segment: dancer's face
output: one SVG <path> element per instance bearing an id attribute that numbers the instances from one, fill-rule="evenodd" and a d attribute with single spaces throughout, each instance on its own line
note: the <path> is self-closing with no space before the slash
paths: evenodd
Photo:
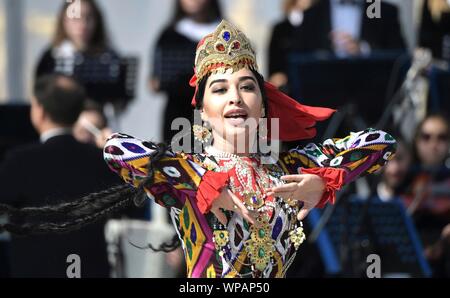
<path id="1" fill-rule="evenodd" d="M 215 140 L 221 139 L 228 141 L 235 142 L 237 136 L 238 143 L 243 138 L 248 140 L 249 135 L 254 135 L 263 112 L 263 105 L 262 94 L 256 78 L 250 69 L 241 69 L 240 71 L 232 73 L 229 71 L 224 74 L 212 74 L 208 79 L 206 83 L 204 98 L 203 102 L 202 119 L 210 123 L 213 130 L 213 136 Z"/>

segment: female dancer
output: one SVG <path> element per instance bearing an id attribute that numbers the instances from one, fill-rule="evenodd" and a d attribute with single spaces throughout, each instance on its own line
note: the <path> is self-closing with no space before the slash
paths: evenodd
<path id="1" fill-rule="evenodd" d="M 188 277 L 284 277 L 300 245 L 305 239 L 301 222 L 311 208 L 324 206 L 328 202 L 334 202 L 335 191 L 362 175 L 379 170 L 394 154 L 395 141 L 388 133 L 371 129 L 352 134 L 343 139 L 330 139 L 319 145 L 314 144 L 280 153 L 278 158 L 266 156 L 257 150 L 252 150 L 261 138 L 276 139 L 270 120 L 268 129 L 271 133 L 266 136 L 264 127 L 245 124 L 252 121 L 258 123 L 260 119 L 279 119 L 278 140 L 287 141 L 310 138 L 315 136 L 314 123 L 329 117 L 334 111 L 330 109 L 303 106 L 265 82 L 259 73 L 254 52 L 246 35 L 224 20 L 212 34 L 208 35 L 199 43 L 196 53 L 195 74 L 190 83 L 196 90 L 192 103 L 208 126 L 194 126 L 195 139 L 211 144 L 200 153 L 177 152 L 166 145 L 142 141 L 124 134 L 113 134 L 104 148 L 104 157 L 110 168 L 119 174 L 130 187 L 123 186 L 84 198 L 71 204 L 42 208 L 13 209 L 0 206 L 11 214 L 21 215 L 64 214 L 64 220 L 47 222 L 40 219 L 33 223 L 10 223 L 2 228 L 18 234 L 70 230 L 86 224 L 133 201 L 138 204 L 148 197 L 169 209 L 185 254 Z M 244 146 L 235 139 L 243 140 Z"/>

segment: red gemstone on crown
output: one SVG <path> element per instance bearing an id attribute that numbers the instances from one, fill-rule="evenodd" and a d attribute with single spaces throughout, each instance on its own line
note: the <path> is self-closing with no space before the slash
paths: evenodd
<path id="1" fill-rule="evenodd" d="M 225 50 L 225 46 L 222 44 L 218 44 L 217 43 L 216 48 L 219 52 L 224 52 Z"/>
<path id="2" fill-rule="evenodd" d="M 241 45 L 240 42 L 236 41 L 232 44 L 234 45 L 231 47 L 235 50 L 236 50 L 240 49 Z"/>

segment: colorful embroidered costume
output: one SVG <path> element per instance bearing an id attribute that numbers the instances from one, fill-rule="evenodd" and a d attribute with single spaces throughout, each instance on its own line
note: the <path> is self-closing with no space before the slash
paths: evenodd
<path id="1" fill-rule="evenodd" d="M 258 274 L 262 277 L 283 277 L 295 255 L 296 250 L 289 234 L 298 223 L 290 206 L 280 198 L 266 197 L 265 204 L 270 210 L 268 229 L 252 233 L 252 227 L 239 215 L 230 213 L 226 233 L 221 234 L 214 230 L 215 217 L 209 210 L 212 202 L 219 194 L 222 188 L 231 183 L 240 183 L 233 158 L 215 156 L 209 153 L 192 155 L 180 153 L 167 152 L 165 157 L 154 166 L 155 174 L 154 184 L 146 189 L 147 195 L 162 206 L 170 208 L 172 220 L 182 242 L 186 257 L 188 277 L 223 277 L 252 276 L 251 263 L 249 252 L 260 255 L 271 254 L 270 260 Z M 395 143 L 394 139 L 383 131 L 367 130 L 363 132 L 354 133 L 343 139 L 327 140 L 321 145 L 310 144 L 303 149 L 298 148 L 281 154 L 279 160 L 273 165 L 262 165 L 258 156 L 244 158 L 243 163 L 256 163 L 251 174 L 255 188 L 263 187 L 255 184 L 256 176 L 265 176 L 270 187 L 280 183 L 279 177 L 284 174 L 296 174 L 300 168 L 302 173 L 312 173 L 320 175 L 327 181 L 326 192 L 320 205 L 324 205 L 328 201 L 333 202 L 335 190 L 365 174 L 374 172 L 386 163 L 392 155 Z M 137 187 L 147 174 L 147 166 L 156 147 L 154 143 L 144 142 L 123 134 L 114 134 L 107 143 L 104 152 L 105 159 L 110 168 L 119 174 L 125 182 Z M 251 241 L 253 237 L 269 238 L 274 241 L 273 249 L 258 245 L 258 239 Z M 221 253 L 213 241 L 213 236 L 224 237 L 222 241 L 228 244 Z M 254 245 L 248 249 L 249 243 Z"/>
<path id="2" fill-rule="evenodd" d="M 146 194 L 160 205 L 170 209 L 172 219 L 185 253 L 188 277 L 284 277 L 300 245 L 305 239 L 301 223 L 296 218 L 302 206 L 299 199 L 267 196 L 266 189 L 283 184 L 280 177 L 286 174 L 314 174 L 323 178 L 326 188 L 318 207 L 322 207 L 328 202 L 334 203 L 335 191 L 363 175 L 378 170 L 393 156 L 396 141 L 386 132 L 369 129 L 362 132 L 354 133 L 343 139 L 330 139 L 319 145 L 312 144 L 283 153 L 269 162 L 262 162 L 263 155 L 239 156 L 219 151 L 210 145 L 203 153 L 189 154 L 166 151 L 162 159 L 151 160 L 159 151 L 157 145 L 122 134 L 115 134 L 108 141 L 104 149 L 104 157 L 110 168 L 121 176 L 124 181 L 135 187 L 144 186 Z M 200 82 L 212 74 L 228 71 L 235 72 L 244 68 L 257 71 L 255 54 L 244 34 L 228 22 L 223 21 L 212 34 L 208 35 L 199 43 L 196 54 L 195 73 L 190 83 L 198 91 Z M 327 119 L 335 111 L 330 109 L 304 106 L 281 92 L 266 82 L 264 87 L 268 119 L 279 119 L 279 140 L 287 141 L 311 138 L 315 135 L 314 124 L 318 121 Z M 258 215 L 255 224 L 250 224 L 237 212 L 226 210 L 227 224 L 222 225 L 211 211 L 212 204 L 226 187 L 247 207 Z M 198 131 L 200 138 L 212 134 L 201 127 Z M 147 183 L 149 164 L 153 174 L 153 183 Z M 198 108 L 195 95 L 191 105 Z M 267 138 L 274 138 L 270 129 Z"/>

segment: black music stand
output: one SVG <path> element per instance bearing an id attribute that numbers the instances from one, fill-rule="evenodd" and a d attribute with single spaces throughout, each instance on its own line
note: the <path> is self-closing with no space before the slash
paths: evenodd
<path id="1" fill-rule="evenodd" d="M 355 114 L 359 115 L 371 125 L 375 124 L 383 113 L 388 101 L 386 97 L 391 83 L 391 76 L 394 66 L 404 52 L 391 51 L 374 52 L 371 56 L 363 58 L 359 57 L 355 58 L 340 59 L 330 54 L 307 54 L 293 53 L 289 58 L 289 89 L 291 95 L 302 103 L 307 105 L 328 107 L 338 109 L 351 106 Z M 324 127 L 319 125 L 319 135 L 324 132 Z M 401 73 L 397 82 L 401 82 Z"/>
<path id="2" fill-rule="evenodd" d="M 398 198 L 388 202 L 383 202 L 377 198 L 372 198 L 369 203 L 354 196 L 345 205 L 341 204 L 336 205 L 334 212 L 317 238 L 317 243 L 327 274 L 334 276 L 341 276 L 366 277 L 367 255 L 376 254 L 380 256 L 382 277 L 394 276 L 417 277 L 431 277 L 431 269 L 424 257 L 421 243 L 411 219 L 406 213 L 404 206 Z M 322 211 L 315 209 L 308 215 L 308 223 L 314 228 L 319 222 Z M 364 231 L 359 230 L 362 219 L 364 223 Z M 368 206 L 367 212 L 362 210 Z"/>
<path id="3" fill-rule="evenodd" d="M 73 77 L 77 79 L 86 89 L 88 95 L 92 100 L 102 104 L 109 103 L 125 105 L 135 97 L 135 91 L 137 79 L 138 63 L 138 59 L 134 57 L 128 57 L 122 58 L 112 55 L 106 55 L 105 58 L 82 56 L 79 62 L 75 64 Z"/>

